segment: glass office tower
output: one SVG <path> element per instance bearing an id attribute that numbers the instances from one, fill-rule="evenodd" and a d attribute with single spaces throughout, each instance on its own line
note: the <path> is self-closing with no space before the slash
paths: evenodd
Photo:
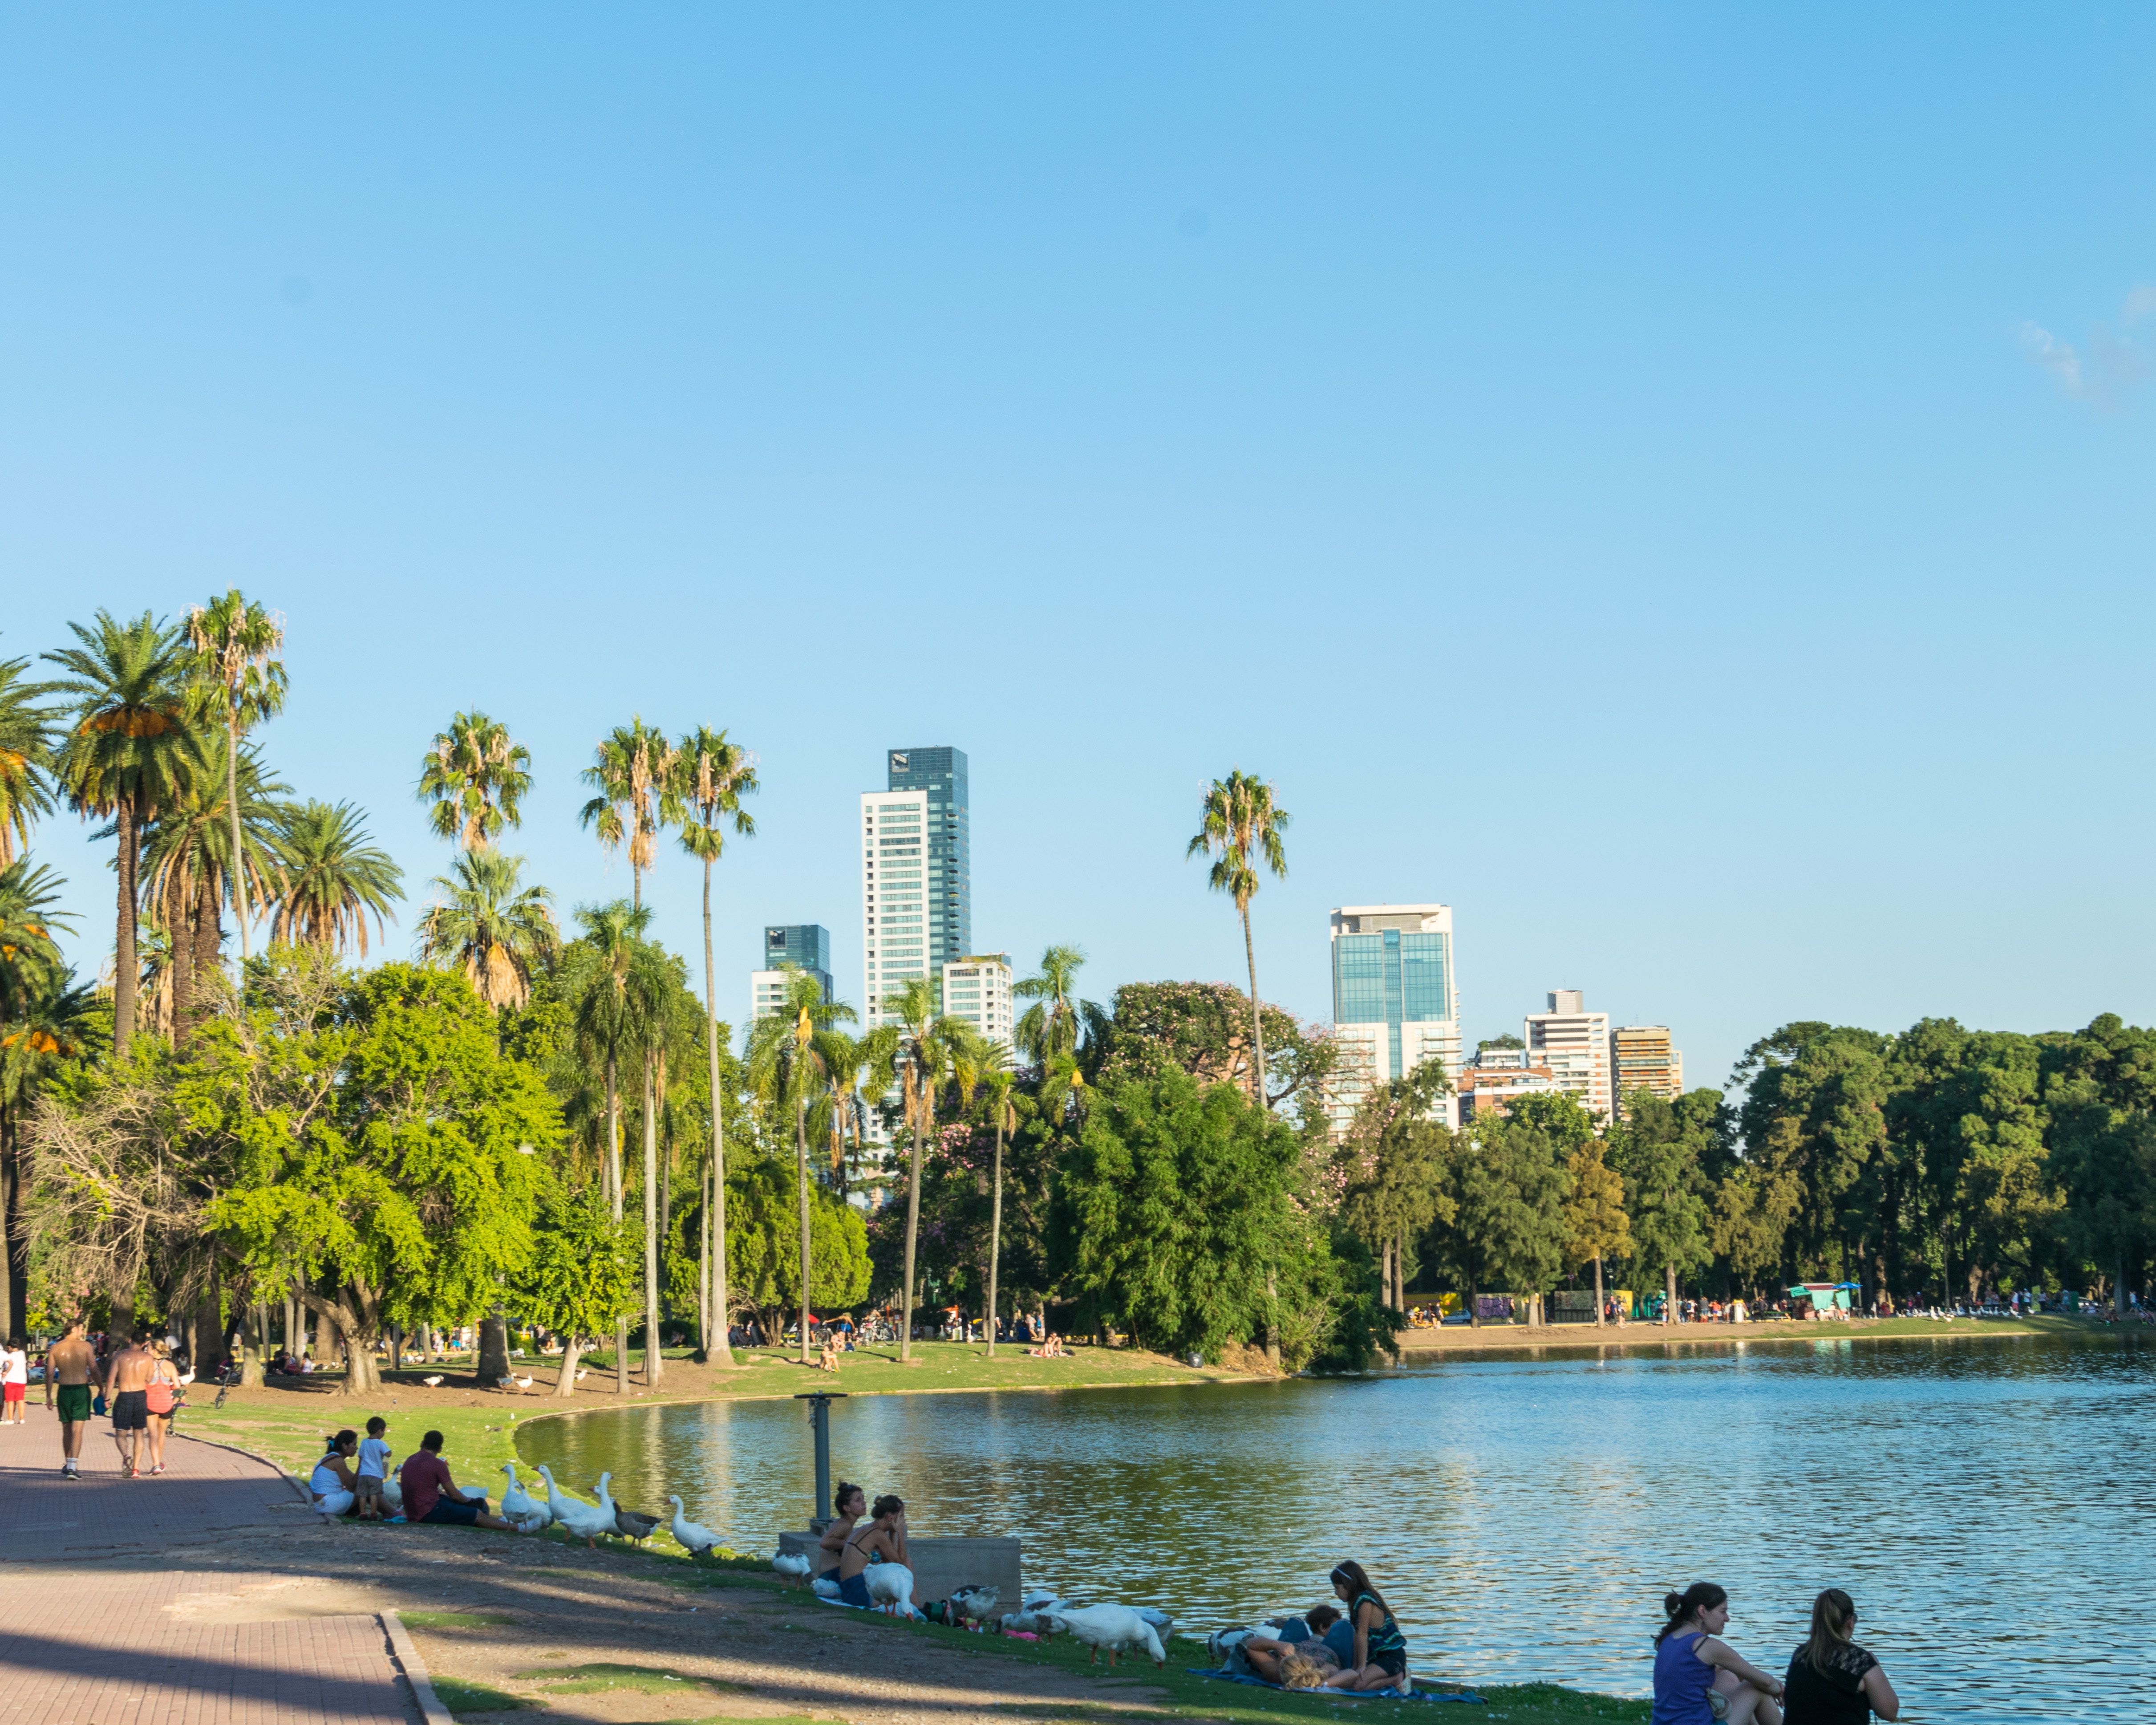
<path id="1" fill-rule="evenodd" d="M 1341 1130 L 1372 1086 L 1406 1076 L 1430 1059 L 1441 1060 L 1449 1077 L 1456 1081 L 1461 1063 L 1450 910 L 1443 905 L 1343 906 L 1331 917 L 1335 1034 L 1342 1055 L 1328 1102 L 1328 1114 Z M 1451 1124 L 1450 1098 L 1440 1111 Z"/>
<path id="2" fill-rule="evenodd" d="M 862 891 L 865 965 L 864 1024 L 880 1022 L 882 1002 L 912 976 L 926 976 L 941 987 L 943 968 L 972 952 L 970 902 L 970 824 L 967 756 L 956 747 L 893 749 L 887 753 L 887 789 L 861 796 Z"/>
<path id="3" fill-rule="evenodd" d="M 784 1000 L 787 987 L 786 966 L 791 965 L 814 978 L 826 1002 L 834 999 L 834 980 L 831 972 L 829 932 L 820 925 L 767 926 L 764 931 L 764 968 L 752 973 L 752 1015 L 760 1019 Z"/>

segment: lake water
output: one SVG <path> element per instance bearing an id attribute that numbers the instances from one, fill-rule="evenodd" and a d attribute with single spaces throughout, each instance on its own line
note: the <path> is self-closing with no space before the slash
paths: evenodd
<path id="1" fill-rule="evenodd" d="M 1553 1681 L 1629 1695 L 1648 1692 L 1650 1638 L 1664 1589 L 1710 1578 L 1732 1591 L 1731 1641 L 1779 1676 L 1823 1585 L 1844 1586 L 1858 1602 L 1861 1640 L 1881 1656 L 1914 1720 L 2152 1719 L 2156 1688 L 2140 1639 L 2156 1569 L 2156 1346 L 2105 1337 L 1685 1343 L 1460 1360 L 1363 1378 L 1148 1389 L 865 1397 L 833 1404 L 834 1473 L 905 1497 L 916 1533 L 1019 1533 L 1028 1584 L 1162 1606 L 1198 1630 L 1324 1599 L 1329 1566 L 1350 1555 L 1365 1563 L 1405 1626 L 1415 1668 L 1486 1681 Z M 580 1487 L 611 1469 L 620 1500 L 662 1512 L 668 1491 L 742 1550 L 770 1552 L 779 1527 L 806 1526 L 814 1480 L 805 1404 L 782 1401 L 600 1411 L 531 1426 L 521 1451 Z"/>

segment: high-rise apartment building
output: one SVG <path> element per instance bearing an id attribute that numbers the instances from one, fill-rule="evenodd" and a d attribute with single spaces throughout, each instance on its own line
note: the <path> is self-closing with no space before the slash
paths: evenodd
<path id="1" fill-rule="evenodd" d="M 1014 1037 L 1014 973 L 1008 954 L 971 955 L 942 967 L 942 1005 L 945 1014 L 969 1022 L 987 1039 L 1009 1049 Z"/>
<path id="2" fill-rule="evenodd" d="M 1607 1122 L 1613 1115 L 1610 1061 L 1610 1027 L 1608 1014 L 1586 1012 L 1581 990 L 1557 990 L 1548 993 L 1548 1011 L 1525 1017 L 1523 1032 L 1527 1053 L 1553 1072 L 1559 1086 L 1576 1096 L 1589 1112 Z"/>
<path id="3" fill-rule="evenodd" d="M 1457 1081 L 1460 1122 L 1463 1125 L 1484 1113 L 1505 1114 L 1512 1101 L 1524 1096 L 1547 1094 L 1563 1089 L 1553 1070 L 1524 1050 L 1483 1048 L 1472 1056 Z"/>
<path id="4" fill-rule="evenodd" d="M 870 1027 L 883 1021 L 882 1002 L 911 978 L 924 976 L 940 985 L 943 965 L 959 960 L 971 948 L 970 889 L 970 827 L 967 757 L 955 747 L 891 750 L 887 755 L 887 790 L 862 794 L 860 821 L 865 981 L 863 1023 Z"/>
<path id="5" fill-rule="evenodd" d="M 806 973 L 816 980 L 826 1002 L 834 999 L 834 982 L 831 972 L 830 936 L 821 925 L 767 926 L 764 931 L 765 968 L 752 973 L 752 1017 L 760 1019 L 783 1004 L 787 991 L 787 965 Z"/>
<path id="6" fill-rule="evenodd" d="M 1330 918 L 1334 1032 L 1341 1058 L 1326 1100 L 1328 1119 L 1337 1137 L 1373 1086 L 1407 1075 L 1431 1058 L 1441 1060 L 1449 1078 L 1457 1081 L 1460 1069 L 1460 1036 L 1450 907 L 1432 905 L 1344 906 L 1333 911 Z M 1454 1101 L 1448 1096 L 1438 1111 L 1447 1125 L 1458 1123 Z"/>
<path id="7" fill-rule="evenodd" d="M 1671 1032 L 1666 1026 L 1630 1026 L 1614 1029 L 1611 1040 L 1612 1082 L 1620 1114 L 1626 1097 L 1640 1091 L 1668 1100 L 1683 1093 L 1682 1053 L 1673 1047 Z"/>

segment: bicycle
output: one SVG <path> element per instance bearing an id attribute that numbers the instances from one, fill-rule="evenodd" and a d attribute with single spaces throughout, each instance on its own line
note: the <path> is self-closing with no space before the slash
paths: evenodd
<path id="1" fill-rule="evenodd" d="M 218 1394 L 213 1404 L 213 1409 L 223 1408 L 229 1389 L 239 1385 L 241 1380 L 241 1368 L 238 1363 L 228 1362 L 217 1374 Z"/>

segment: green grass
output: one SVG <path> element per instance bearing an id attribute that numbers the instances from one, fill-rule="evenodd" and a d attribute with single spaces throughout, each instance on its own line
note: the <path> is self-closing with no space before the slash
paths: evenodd
<path id="1" fill-rule="evenodd" d="M 481 1683 L 455 1678 L 437 1676 L 431 1680 L 437 1697 L 452 1714 L 478 1713 L 522 1710 L 532 1705 L 529 1701 Z"/>
<path id="2" fill-rule="evenodd" d="M 483 1628 L 513 1625 L 519 1620 L 512 1615 L 499 1613 L 474 1613 L 447 1611 L 407 1610 L 398 1614 L 408 1627 L 432 1631 Z"/>
<path id="3" fill-rule="evenodd" d="M 552 1695 L 584 1695 L 623 1691 L 658 1694 L 696 1689 L 716 1692 L 743 1692 L 740 1685 L 654 1668 L 614 1663 L 598 1662 L 564 1667 L 536 1668 L 514 1674 L 517 1681 L 543 1683 Z"/>

